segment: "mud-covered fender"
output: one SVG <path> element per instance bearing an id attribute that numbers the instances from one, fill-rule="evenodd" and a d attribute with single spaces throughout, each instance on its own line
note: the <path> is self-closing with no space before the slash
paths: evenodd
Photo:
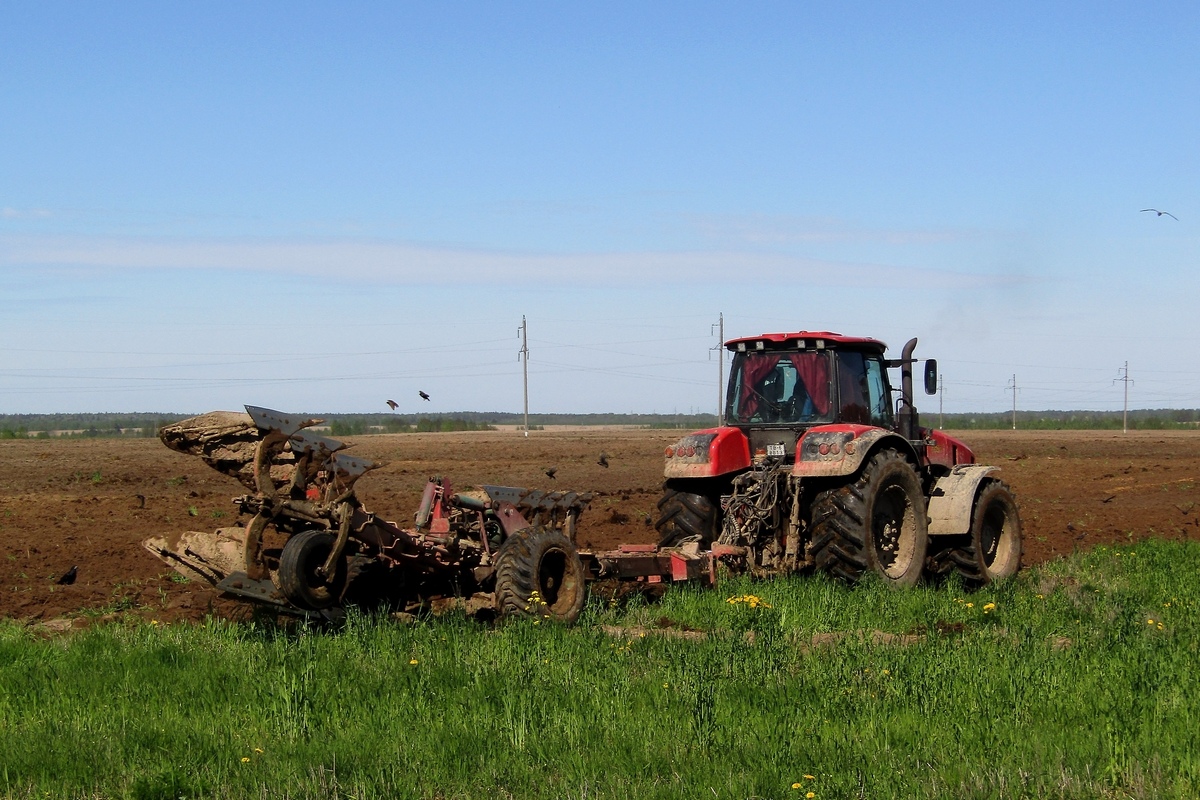
<path id="1" fill-rule="evenodd" d="M 949 474 L 937 479 L 931 490 L 927 511 L 929 518 L 928 535 L 953 535 L 970 533 L 974 501 L 981 483 L 989 476 L 998 471 L 999 467 L 982 465 L 960 465 L 952 468 Z"/>
<path id="2" fill-rule="evenodd" d="M 682 438 L 665 450 L 666 460 L 664 474 L 666 478 L 689 478 L 717 476 L 747 469 L 751 462 L 748 438 L 737 428 L 727 427 L 698 431 Z"/>
<path id="3" fill-rule="evenodd" d="M 910 455 L 916 460 L 911 445 L 902 437 L 891 431 L 877 427 L 846 424 L 838 424 L 812 428 L 803 435 L 797 445 L 793 474 L 798 477 L 829 477 L 850 475 L 857 472 L 867 457 L 882 445 Z"/>

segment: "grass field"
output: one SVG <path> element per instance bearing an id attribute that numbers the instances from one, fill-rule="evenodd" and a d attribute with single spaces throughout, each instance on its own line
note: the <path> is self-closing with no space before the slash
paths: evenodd
<path id="1" fill-rule="evenodd" d="M 409 623 L 354 614 L 339 631 L 214 621 L 204 625 L 112 624 L 51 638 L 11 623 L 0 626 L 0 789 L 6 797 L 153 798 L 493 798 L 1196 797 L 1200 792 L 1200 690 L 1197 611 L 1200 544 L 1160 540 L 1096 550 L 1033 568 L 1002 587 L 967 594 L 954 584 L 895 593 L 873 583 L 852 589 L 819 578 L 725 582 L 715 591 L 673 589 L 660 601 L 612 606 L 595 597 L 575 628 L 524 620 L 491 626 L 452 616 Z"/>

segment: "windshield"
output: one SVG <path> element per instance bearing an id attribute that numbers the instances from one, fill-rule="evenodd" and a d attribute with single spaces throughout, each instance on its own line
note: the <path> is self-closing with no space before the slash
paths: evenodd
<path id="1" fill-rule="evenodd" d="M 830 369 L 828 351 L 783 353 L 775 352 L 740 352 L 736 354 L 731 369 L 726 418 L 730 423 L 808 423 L 831 422 L 833 418 L 830 400 Z"/>

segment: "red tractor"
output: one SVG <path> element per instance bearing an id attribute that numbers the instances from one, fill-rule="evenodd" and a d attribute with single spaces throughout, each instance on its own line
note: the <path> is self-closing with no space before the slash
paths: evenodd
<path id="1" fill-rule="evenodd" d="M 906 343 L 899 360 L 886 359 L 884 342 L 832 333 L 803 331 L 734 339 L 724 345 L 733 353 L 722 426 L 689 434 L 666 449 L 665 483 L 657 526 L 663 547 L 699 546 L 756 575 L 815 569 L 852 582 L 871 572 L 895 587 L 913 586 L 926 574 L 958 573 L 971 585 L 987 584 L 1007 578 L 1019 570 L 1022 552 L 1021 523 L 1011 488 L 995 477 L 997 467 L 977 465 L 967 445 L 939 430 L 921 428 L 912 397 L 915 338 Z M 925 361 L 924 384 L 928 395 L 937 392 L 937 362 Z M 895 396 L 888 369 L 900 371 L 900 396 Z"/>

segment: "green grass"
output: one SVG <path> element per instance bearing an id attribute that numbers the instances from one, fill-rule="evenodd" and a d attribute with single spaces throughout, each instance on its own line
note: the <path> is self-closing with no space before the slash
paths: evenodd
<path id="1" fill-rule="evenodd" d="M 725 582 L 715 591 L 675 588 L 661 601 L 610 608 L 596 598 L 575 628 L 525 620 L 491 627 L 456 616 L 404 625 L 388 618 L 353 615 L 339 632 L 212 621 L 203 625 L 113 624 L 53 638 L 11 624 L 0 627 L 0 791 L 11 797 L 679 798 L 1014 797 L 1196 797 L 1200 792 L 1197 584 L 1200 544 L 1159 541 L 1095 551 L 1029 571 L 1000 588 L 968 594 L 951 585 L 895 593 L 872 583 L 853 590 L 821 579 Z M 758 607 L 726 600 L 749 594 L 762 599 Z M 667 635 L 689 630 L 708 632 L 699 640 Z"/>

